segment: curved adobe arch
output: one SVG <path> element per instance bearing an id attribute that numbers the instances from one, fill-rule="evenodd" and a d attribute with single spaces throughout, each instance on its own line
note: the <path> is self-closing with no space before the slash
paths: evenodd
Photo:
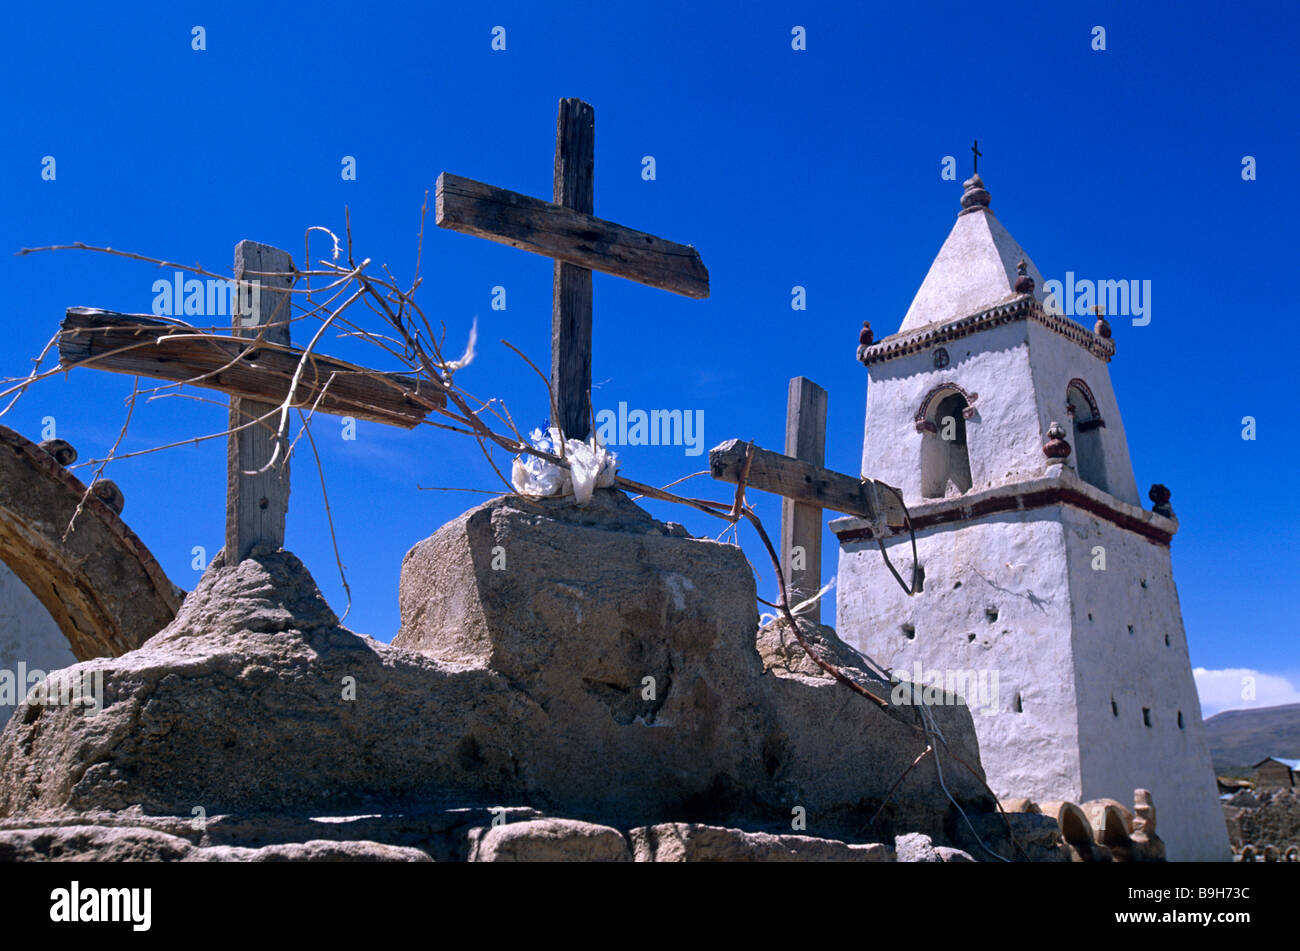
<path id="1" fill-rule="evenodd" d="M 1105 422 L 1100 414 L 1097 402 L 1089 386 L 1080 378 L 1073 378 L 1066 386 L 1066 405 L 1072 428 L 1072 440 L 1075 451 L 1075 467 L 1080 478 L 1103 491 L 1110 492 L 1105 451 L 1099 430 L 1105 427 Z"/>
<path id="2" fill-rule="evenodd" d="M 1068 395 L 1071 388 L 1076 389 L 1079 391 L 1087 405 L 1089 410 L 1088 418 L 1093 419 L 1100 420 L 1101 418 L 1097 402 L 1088 384 L 1082 378 L 1074 378 L 1069 381 L 1066 388 L 1068 401 Z"/>
<path id="3" fill-rule="evenodd" d="M 954 382 L 944 382 L 931 389 L 922 400 L 915 419 L 916 430 L 922 435 L 921 460 L 921 490 L 923 498 L 942 498 L 967 492 L 973 485 L 967 439 L 966 422 L 976 414 L 974 403 L 979 394 L 969 392 Z"/>
<path id="4" fill-rule="evenodd" d="M 976 411 L 975 404 L 979 393 L 969 392 L 954 382 L 944 382 L 930 389 L 923 398 L 914 418 L 916 431 L 920 433 L 936 431 L 937 428 L 933 420 L 929 419 L 933 407 L 942 399 L 953 394 L 960 394 L 967 404 L 961 413 L 965 419 L 971 419 Z"/>
<path id="5" fill-rule="evenodd" d="M 79 661 L 99 656 L 117 656 L 135 648 L 172 620 L 184 594 L 172 584 L 147 548 L 112 509 L 40 447 L 11 429 L 0 425 L 0 558 L 49 611 Z M 61 536 L 84 498 L 83 508 L 66 540 Z"/>

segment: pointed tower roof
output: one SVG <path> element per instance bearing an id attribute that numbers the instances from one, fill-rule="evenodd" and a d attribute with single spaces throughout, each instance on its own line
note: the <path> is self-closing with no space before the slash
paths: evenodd
<path id="1" fill-rule="evenodd" d="M 1023 259 L 1034 282 L 1033 296 L 1042 303 L 1044 279 L 1025 252 L 989 209 L 990 197 L 978 173 L 965 182 L 961 203 L 963 208 L 904 317 L 899 333 L 909 333 L 933 324 L 943 324 L 1001 304 L 1021 296 L 1015 289 L 1018 275 L 1017 267 Z"/>

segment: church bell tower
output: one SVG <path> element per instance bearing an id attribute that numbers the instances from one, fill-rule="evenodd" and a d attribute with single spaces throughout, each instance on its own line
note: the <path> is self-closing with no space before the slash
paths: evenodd
<path id="1" fill-rule="evenodd" d="M 901 488 L 916 534 L 920 591 L 909 598 L 895 584 L 868 522 L 848 517 L 830 523 L 840 543 L 836 624 L 842 638 L 900 676 L 930 682 L 982 684 L 968 699 L 990 787 L 1001 797 L 1081 801 L 1107 797 L 1130 803 L 1136 787 L 1152 790 L 1170 860 L 1227 860 L 1229 851 L 1171 568 L 1170 545 L 1178 526 L 1163 486 L 1152 486 L 1153 511 L 1142 507 L 1108 367 L 1117 350 L 1104 317 L 1091 329 L 1062 314 L 1033 262 L 990 210 L 990 196 L 978 174 L 965 182 L 960 213 L 895 334 L 876 341 L 865 328 L 857 354 L 869 373 L 862 473 Z M 884 549 L 905 580 L 911 577 L 911 546 L 907 534 L 884 541 Z"/>

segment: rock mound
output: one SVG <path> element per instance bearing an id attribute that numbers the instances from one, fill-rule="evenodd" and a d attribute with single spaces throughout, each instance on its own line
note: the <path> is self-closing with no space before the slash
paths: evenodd
<path id="1" fill-rule="evenodd" d="M 657 522 L 620 492 L 598 489 L 590 505 L 579 508 L 562 499 L 498 498 L 464 514 L 412 549 L 404 559 L 400 592 L 402 627 L 393 644 L 471 669 L 497 672 L 525 690 L 547 715 L 547 726 L 528 759 L 542 789 L 556 797 L 547 805 L 602 822 L 644 824 L 671 821 L 724 823 L 742 820 L 775 831 L 790 831 L 792 811 L 801 808 L 818 834 L 856 836 L 925 745 L 910 709 L 891 716 L 788 649 L 779 665 L 771 631 L 759 633 L 753 574 L 739 547 L 689 537 L 680 527 Z M 942 837 L 954 810 L 927 761 L 904 780 L 883 819 Z M 953 752 L 978 769 L 978 752 L 969 712 L 957 706 L 933 708 Z M 955 798 L 978 812 L 993 807 L 980 776 L 950 761 L 944 777 Z M 862 658 L 826 629 L 818 634 L 820 648 L 858 682 L 881 684 Z M 592 756 L 600 755 L 594 783 Z"/>
<path id="2" fill-rule="evenodd" d="M 117 658 L 98 658 L 76 666 L 104 675 L 103 709 L 25 704 L 18 708 L 0 740 L 0 816 L 141 807 L 146 813 L 175 815 L 299 811 L 354 811 L 390 809 L 396 804 L 435 797 L 490 800 L 513 770 L 507 747 L 466 755 L 467 733 L 517 737 L 527 732 L 534 707 L 502 678 L 483 671 L 457 670 L 342 629 L 303 564 L 289 552 L 255 552 L 253 557 L 229 567 L 214 562 L 172 623 L 138 649 Z"/>
<path id="3" fill-rule="evenodd" d="M 172 623 L 134 652 L 76 666 L 103 675 L 103 709 L 24 704 L 0 736 L 0 847 L 46 857 L 95 849 L 196 859 L 154 833 L 181 838 L 190 849 L 296 847 L 259 856 L 292 858 L 407 857 L 382 848 L 412 848 L 440 859 L 545 854 L 530 830 L 501 832 L 496 818 L 597 823 L 616 831 L 663 826 L 732 826 L 777 837 L 765 855 L 792 849 L 786 838 L 878 844 L 896 833 L 919 832 L 950 843 L 960 821 L 929 756 L 893 788 L 926 744 L 905 711 L 884 712 L 781 645 L 779 631 L 759 634 L 752 573 L 739 548 L 689 537 L 679 526 L 657 522 L 618 492 L 599 490 L 590 505 L 504 496 L 470 511 L 415 547 L 404 559 L 401 588 L 402 630 L 391 647 L 343 628 L 300 561 L 289 552 L 257 550 L 236 566 L 215 561 Z M 995 807 L 978 774 L 978 751 L 968 710 L 956 706 L 932 708 L 952 752 L 974 768 L 944 763 L 946 789 L 974 816 Z M 826 629 L 813 632 L 820 647 L 857 682 L 881 684 L 864 660 Z M 614 838 L 602 832 L 577 851 L 621 853 Z M 694 832 L 674 847 L 684 855 L 712 849 Z M 128 834 L 69 832 L 87 824 Z M 321 816 L 350 817 L 327 829 Z M 309 843 L 336 842 L 334 852 Z"/>

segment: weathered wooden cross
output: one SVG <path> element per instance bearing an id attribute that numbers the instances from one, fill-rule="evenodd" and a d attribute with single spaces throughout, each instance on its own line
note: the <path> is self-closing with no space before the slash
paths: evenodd
<path id="1" fill-rule="evenodd" d="M 824 458 L 827 394 L 823 388 L 801 376 L 791 379 L 788 392 L 785 455 L 757 448 L 739 439 L 728 440 L 709 452 L 710 472 L 715 479 L 736 483 L 741 481 L 747 455 L 752 454 L 745 485 L 782 496 L 781 564 L 790 596 L 790 608 L 815 594 L 821 587 L 822 511 L 828 509 L 873 521 L 872 536 L 879 539 L 896 535 L 906 527 L 905 512 L 899 491 L 875 480 L 850 476 L 824 468 Z M 820 602 L 801 615 L 820 624 Z"/>
<path id="2" fill-rule="evenodd" d="M 287 397 L 304 352 L 290 346 L 292 259 L 284 250 L 244 240 L 235 249 L 235 291 L 232 295 L 232 335 L 220 336 L 146 316 L 83 308 L 68 308 L 59 342 L 60 360 L 63 366 L 85 365 L 109 371 L 157 378 L 222 391 L 230 396 L 225 543 L 228 564 L 242 560 L 256 544 L 283 547 L 289 491 L 288 447 L 282 447 L 275 465 L 267 468 L 278 442 L 278 408 Z M 444 393 L 408 375 L 377 372 L 313 353 L 307 356 L 292 406 L 413 429 L 433 409 L 444 405 Z M 258 282 L 260 293 L 245 295 L 237 288 Z"/>
<path id="3" fill-rule="evenodd" d="M 591 424 L 592 273 L 593 269 L 694 298 L 708 297 L 709 275 L 696 250 L 594 217 L 594 108 L 579 99 L 562 99 L 559 104 L 552 203 L 443 172 L 436 182 L 436 222 L 440 227 L 492 240 L 554 259 L 551 385 L 555 393 L 559 418 L 551 421 L 569 438 L 587 439 Z"/>

